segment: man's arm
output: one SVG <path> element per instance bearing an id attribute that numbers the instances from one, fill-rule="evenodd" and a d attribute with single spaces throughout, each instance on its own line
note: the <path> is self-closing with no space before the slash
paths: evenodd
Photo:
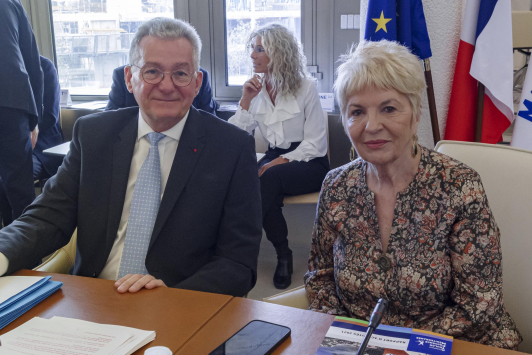
<path id="1" fill-rule="evenodd" d="M 262 230 L 261 200 L 253 136 L 248 135 L 233 174 L 227 193 L 218 232 L 218 239 L 215 253 L 210 262 L 197 271 L 194 275 L 174 286 L 178 288 L 226 294 L 236 296 L 243 296 L 252 289 L 256 281 L 257 262 Z"/>
<path id="2" fill-rule="evenodd" d="M 43 106 L 44 108 L 42 121 L 39 125 L 39 129 L 42 134 L 46 134 L 52 127 L 58 124 L 60 113 L 60 87 L 57 69 L 51 61 L 45 57 L 41 57 L 41 66 L 43 71 L 46 90 L 43 96 Z"/>

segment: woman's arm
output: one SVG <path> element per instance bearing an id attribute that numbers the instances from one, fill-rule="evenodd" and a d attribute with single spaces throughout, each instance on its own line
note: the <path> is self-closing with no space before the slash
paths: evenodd
<path id="1" fill-rule="evenodd" d="M 236 112 L 233 116 L 229 118 L 228 122 L 246 131 L 251 134 L 253 130 L 258 126 L 256 121 L 254 119 L 253 115 L 248 111 L 243 109 L 239 106 Z"/>
<path id="2" fill-rule="evenodd" d="M 293 151 L 283 155 L 283 157 L 292 161 L 308 161 L 315 158 L 325 156 L 327 153 L 327 132 L 326 123 L 320 101 L 316 86 L 312 83 L 305 83 L 309 85 L 305 93 L 304 104 L 304 111 L 305 119 L 303 136 L 303 140 L 299 146 Z"/>
<path id="3" fill-rule="evenodd" d="M 343 315 L 347 315 L 347 312 L 340 301 L 336 291 L 336 284 L 334 274 L 334 256 L 333 249 L 334 243 L 337 237 L 337 232 L 329 226 L 327 219 L 327 199 L 330 187 L 327 181 L 331 181 L 329 175 L 325 178 L 320 195 L 317 211 L 312 240 L 312 246 L 309 261 L 309 268 L 304 278 L 307 294 L 310 304 L 309 309 L 330 314 Z"/>
<path id="4" fill-rule="evenodd" d="M 241 99 L 239 103 L 239 106 L 235 115 L 229 118 L 228 122 L 233 124 L 251 134 L 253 129 L 257 127 L 257 123 L 254 119 L 253 115 L 249 112 L 253 104 L 253 100 L 260 92 L 262 88 L 262 83 L 259 76 L 255 74 L 253 77 L 244 83 L 243 88 L 243 94 Z"/>
<path id="5" fill-rule="evenodd" d="M 458 217 L 449 237 L 454 284 L 454 288 L 451 295 L 454 305 L 446 308 L 443 313 L 424 324 L 421 328 L 428 330 L 453 336 L 463 338 L 469 341 L 480 341 L 497 347 L 508 348 L 516 348 L 520 337 L 513 322 L 503 307 L 503 293 L 500 240 L 499 231 L 490 208 L 479 175 L 465 178 L 457 197 L 462 203 L 461 213 Z"/>

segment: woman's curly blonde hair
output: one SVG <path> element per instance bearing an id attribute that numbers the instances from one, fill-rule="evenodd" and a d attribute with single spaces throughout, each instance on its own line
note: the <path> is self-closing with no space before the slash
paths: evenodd
<path id="1" fill-rule="evenodd" d="M 303 53 L 302 47 L 294 35 L 285 27 L 279 24 L 273 23 L 264 26 L 255 30 L 251 33 L 247 42 L 247 47 L 250 48 L 254 38 L 260 36 L 262 40 L 262 45 L 266 54 L 270 59 L 268 66 L 268 74 L 272 89 L 280 95 L 296 94 L 302 85 L 302 79 L 310 77 L 306 67 L 306 58 Z"/>

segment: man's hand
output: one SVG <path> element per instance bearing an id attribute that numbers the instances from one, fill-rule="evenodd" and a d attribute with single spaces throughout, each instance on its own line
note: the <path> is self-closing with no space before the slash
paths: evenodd
<path id="1" fill-rule="evenodd" d="M 38 137 L 39 131 L 38 126 L 35 126 L 35 128 L 31 133 L 31 137 L 32 149 L 34 149 L 36 145 Z"/>
<path id="2" fill-rule="evenodd" d="M 153 289 L 159 287 L 167 287 L 163 281 L 159 279 L 155 279 L 152 275 L 128 274 L 115 282 L 115 286 L 119 293 L 124 293 L 128 292 L 133 293 L 137 292 L 143 288 L 149 289 Z"/>
<path id="3" fill-rule="evenodd" d="M 279 157 L 266 164 L 261 167 L 258 172 L 259 177 L 261 177 L 264 172 L 268 169 L 276 165 L 288 163 L 289 161 L 288 159 L 281 157 Z"/>

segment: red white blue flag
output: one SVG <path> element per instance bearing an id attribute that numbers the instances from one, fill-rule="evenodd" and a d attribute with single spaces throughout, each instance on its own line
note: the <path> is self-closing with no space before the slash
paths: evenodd
<path id="1" fill-rule="evenodd" d="M 513 65 L 511 3 L 507 0 L 468 0 L 466 6 L 453 82 L 446 129 L 444 138 L 448 140 L 475 141 L 475 130 L 478 83 L 482 83 L 486 88 L 485 92 L 483 114 L 482 143 L 495 143 L 502 140 L 502 134 L 510 125 L 513 120 Z"/>

